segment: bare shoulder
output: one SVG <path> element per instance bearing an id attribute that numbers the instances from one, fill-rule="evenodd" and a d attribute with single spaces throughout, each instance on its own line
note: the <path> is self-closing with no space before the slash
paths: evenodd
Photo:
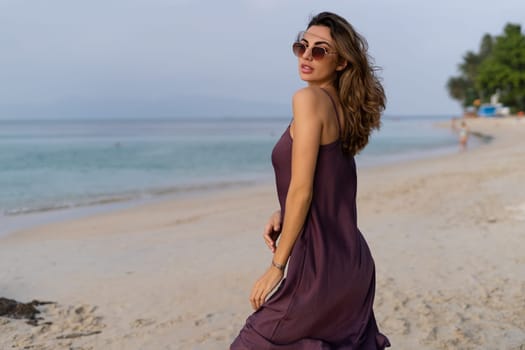
<path id="1" fill-rule="evenodd" d="M 293 96 L 293 103 L 295 104 L 302 105 L 306 104 L 311 105 L 316 104 L 322 101 L 326 98 L 325 94 L 320 87 L 306 87 L 296 91 Z"/>
<path id="2" fill-rule="evenodd" d="M 313 116 L 321 117 L 327 109 L 328 104 L 329 102 L 328 97 L 325 92 L 323 92 L 321 88 L 317 87 L 305 87 L 295 92 L 292 99 L 294 114 L 305 114 Z"/>

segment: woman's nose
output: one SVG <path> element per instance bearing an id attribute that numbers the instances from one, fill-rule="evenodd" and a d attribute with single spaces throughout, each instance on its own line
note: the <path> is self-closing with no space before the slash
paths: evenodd
<path id="1" fill-rule="evenodd" d="M 311 48 L 307 47 L 306 48 L 304 54 L 303 52 L 302 58 L 310 61 L 311 60 L 312 60 Z"/>

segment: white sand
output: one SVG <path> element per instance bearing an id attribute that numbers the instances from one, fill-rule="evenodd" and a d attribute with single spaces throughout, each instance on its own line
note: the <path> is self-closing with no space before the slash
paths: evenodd
<path id="1" fill-rule="evenodd" d="M 250 313 L 248 296 L 253 283 L 269 264 L 271 256 L 262 239 L 262 229 L 270 213 L 278 207 L 273 185 L 262 185 L 152 204 L 77 220 L 46 225 L 0 238 L 0 296 L 27 302 L 33 299 L 56 301 L 56 305 L 39 306 L 44 320 L 54 324 L 34 327 L 17 320 L 0 317 L 0 349 L 226 349 Z M 525 121 L 509 120 L 468 120 L 470 129 L 495 136 L 493 143 L 465 152 L 432 159 L 362 170 L 359 174 L 359 224 L 372 250 L 377 266 L 376 316 L 381 329 L 390 339 L 395 349 L 525 349 Z"/>

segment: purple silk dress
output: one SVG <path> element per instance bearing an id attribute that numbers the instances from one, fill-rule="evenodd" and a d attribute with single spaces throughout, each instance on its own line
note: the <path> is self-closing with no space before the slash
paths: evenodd
<path id="1" fill-rule="evenodd" d="M 373 311 L 375 287 L 375 267 L 369 248 L 357 225 L 356 196 L 357 179 L 354 157 L 342 153 L 340 139 L 330 144 L 320 146 L 315 173 L 312 202 L 303 227 L 293 247 L 289 261 L 287 274 L 273 295 L 256 311 L 251 315 L 229 349 L 234 350 L 319 350 L 323 349 L 344 350 L 377 350 L 390 346 L 388 339 L 378 331 Z M 291 178 L 291 165 L 292 139 L 288 127 L 274 147 L 272 154 L 272 161 L 275 172 L 277 190 L 282 215 L 284 219 L 286 198 Z M 339 123 L 337 108 L 335 115 Z"/>

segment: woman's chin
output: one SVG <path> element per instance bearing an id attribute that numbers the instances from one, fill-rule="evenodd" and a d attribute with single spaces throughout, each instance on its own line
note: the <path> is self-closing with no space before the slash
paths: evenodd
<path id="1" fill-rule="evenodd" d="M 310 82 L 313 81 L 311 74 L 305 74 L 301 72 L 299 74 L 300 79 L 306 82 Z"/>

